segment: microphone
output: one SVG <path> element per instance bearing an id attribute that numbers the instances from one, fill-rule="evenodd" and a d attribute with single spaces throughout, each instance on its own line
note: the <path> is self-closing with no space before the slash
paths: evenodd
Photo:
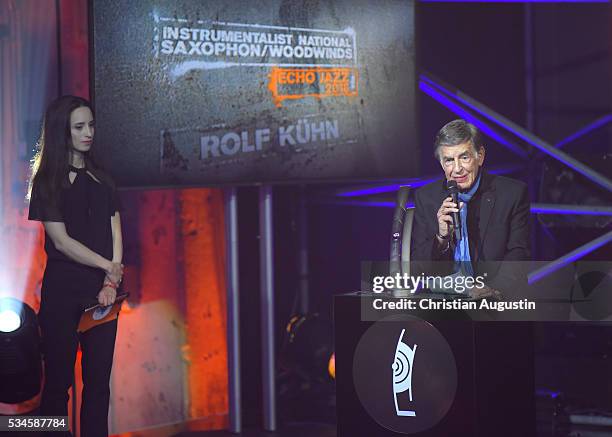
<path id="1" fill-rule="evenodd" d="M 459 200 L 458 198 L 459 188 L 456 181 L 452 180 L 447 183 L 447 188 L 451 197 L 453 202 L 459 207 Z M 453 212 L 452 215 L 454 229 L 455 235 L 455 241 L 457 242 L 461 240 L 461 221 L 459 212 Z"/>

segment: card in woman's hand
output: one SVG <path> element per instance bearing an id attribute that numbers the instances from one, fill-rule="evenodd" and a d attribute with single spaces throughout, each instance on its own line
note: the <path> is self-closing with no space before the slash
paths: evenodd
<path id="1" fill-rule="evenodd" d="M 84 332 L 96 326 L 116 319 L 120 311 L 123 301 L 128 297 L 129 293 L 125 292 L 118 295 L 112 305 L 105 306 L 98 304 L 88 308 L 82 314 L 77 330 L 79 332 Z"/>

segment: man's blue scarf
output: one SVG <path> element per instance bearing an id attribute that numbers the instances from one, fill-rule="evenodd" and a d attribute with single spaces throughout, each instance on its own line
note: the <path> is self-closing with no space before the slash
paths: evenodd
<path id="1" fill-rule="evenodd" d="M 454 251 L 455 271 L 463 271 L 463 273 L 469 276 L 474 276 L 474 270 L 471 262 L 471 258 L 469 248 L 468 230 L 467 221 L 467 214 L 468 204 L 479 187 L 481 176 L 480 174 L 470 190 L 464 193 L 459 192 L 458 197 L 459 202 L 464 202 L 464 206 L 460 209 L 461 231 L 461 239 L 456 246 Z"/>

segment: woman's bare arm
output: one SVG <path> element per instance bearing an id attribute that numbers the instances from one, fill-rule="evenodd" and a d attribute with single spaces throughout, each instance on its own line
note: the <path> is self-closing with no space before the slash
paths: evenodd
<path id="1" fill-rule="evenodd" d="M 121 227 L 120 212 L 116 212 L 111 218 L 111 226 L 113 249 L 113 253 L 112 262 L 116 265 L 121 265 L 121 262 L 123 254 L 122 235 Z M 111 305 L 115 301 L 117 293 L 116 286 L 107 285 L 105 280 L 105 285 L 98 294 L 98 300 L 101 305 Z M 119 281 L 109 277 L 114 282 L 118 283 Z"/>
<path id="2" fill-rule="evenodd" d="M 122 233 L 121 226 L 120 212 L 116 212 L 111 218 L 111 227 L 113 246 L 113 253 L 112 262 L 120 264 L 122 260 L 123 254 Z"/>

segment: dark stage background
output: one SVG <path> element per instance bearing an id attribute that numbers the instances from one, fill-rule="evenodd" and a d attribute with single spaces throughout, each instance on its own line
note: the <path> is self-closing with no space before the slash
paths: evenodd
<path id="1" fill-rule="evenodd" d="M 116 401 L 115 431 L 122 431 L 192 418 L 208 418 L 208 429 L 227 427 L 226 346 L 222 340 L 225 331 L 224 262 L 224 258 L 222 189 L 129 190 L 120 193 L 128 210 L 124 218 L 126 257 L 133 300 L 124 320 L 133 320 L 131 334 L 121 336 L 121 379 L 116 386 L 127 398 Z M 408 58 L 398 70 L 370 73 L 382 81 L 406 71 L 406 84 L 426 74 L 457 88 L 610 177 L 612 145 L 612 123 L 566 142 L 566 137 L 612 114 L 612 12 L 609 3 L 519 4 L 419 3 L 416 7 L 416 70 Z M 6 0 L 0 8 L 0 32 L 2 80 L 2 248 L 0 265 L 8 266 L 3 276 L 35 309 L 44 259 L 40 230 L 27 221 L 23 198 L 27 169 L 45 105 L 59 94 L 89 95 L 87 2 L 71 1 Z M 285 326 L 292 314 L 301 308 L 330 322 L 332 295 L 360 289 L 360 262 L 387 259 L 392 208 L 344 204 L 336 194 L 347 190 L 346 184 L 274 186 L 274 219 L 277 351 L 280 371 L 286 372 L 282 361 Z M 536 385 L 545 392 L 561 393 L 573 407 L 596 407 L 610 410 L 612 335 L 609 316 L 603 323 L 535 323 Z M 238 189 L 239 221 L 243 405 L 245 426 L 261 424 L 258 188 L 245 186 Z M 608 193 L 522 142 L 526 157 L 521 158 L 489 137 L 485 167 L 530 183 L 531 202 L 612 204 Z M 532 214 L 534 259 L 553 260 L 609 230 L 610 221 Z M 418 157 L 410 163 L 390 160 L 398 176 L 428 179 L 442 174 L 432 155 L 432 140 L 439 127 L 458 115 L 425 93 L 397 97 L 403 106 L 414 99 L 419 107 Z M 328 378 L 317 386 L 304 387 L 297 397 L 280 385 L 279 413 L 282 421 L 334 421 L 333 382 Z M 567 198 L 554 198 L 555 176 L 563 170 L 579 189 Z M 151 169 L 159 171 L 160 131 L 171 126 L 155 121 Z M 299 106 L 298 118 L 313 109 L 328 110 L 343 106 L 304 100 Z M 103 121 L 111 110 L 99 108 L 99 135 L 111 137 L 112 120 Z M 611 260 L 610 243 L 583 257 L 589 260 Z M 148 104 L 145 99 L 130 107 L 129 120 L 148 121 L 140 109 Z M 156 340 L 130 337 L 144 328 L 157 327 Z M 299 271 L 300 250 L 307 249 L 308 272 L 304 278 Z M 258 110 L 254 109 L 237 124 L 256 125 Z M 305 23 L 313 17 L 290 9 L 286 16 Z M 356 8 L 346 16 L 376 15 L 382 11 Z M 308 280 L 308 304 L 299 297 L 300 285 Z M 124 35 L 143 38 L 142 29 L 129 26 Z M 186 105 L 174 104 L 160 115 L 172 116 Z M 144 184 L 149 175 L 136 175 L 128 185 Z M 111 107 L 111 95 L 97 95 L 99 103 Z M 401 128 L 412 131 L 412 113 Z M 306 11 L 312 3 L 329 5 L 334 2 L 302 2 Z M 410 57 L 411 44 L 398 49 Z M 135 353 L 130 347 L 138 342 L 145 345 Z M 266 99 L 271 115 L 279 110 Z M 308 167 L 298 178 L 311 179 Z M 138 416 L 131 407 L 145 405 Z M 378 102 L 375 108 L 395 109 Z M 324 336 L 330 340 L 334 334 L 329 328 Z M 251 89 L 255 96 L 269 92 Z M 383 62 L 395 63 L 399 55 Z M 122 373 L 133 367 L 135 374 Z"/>

